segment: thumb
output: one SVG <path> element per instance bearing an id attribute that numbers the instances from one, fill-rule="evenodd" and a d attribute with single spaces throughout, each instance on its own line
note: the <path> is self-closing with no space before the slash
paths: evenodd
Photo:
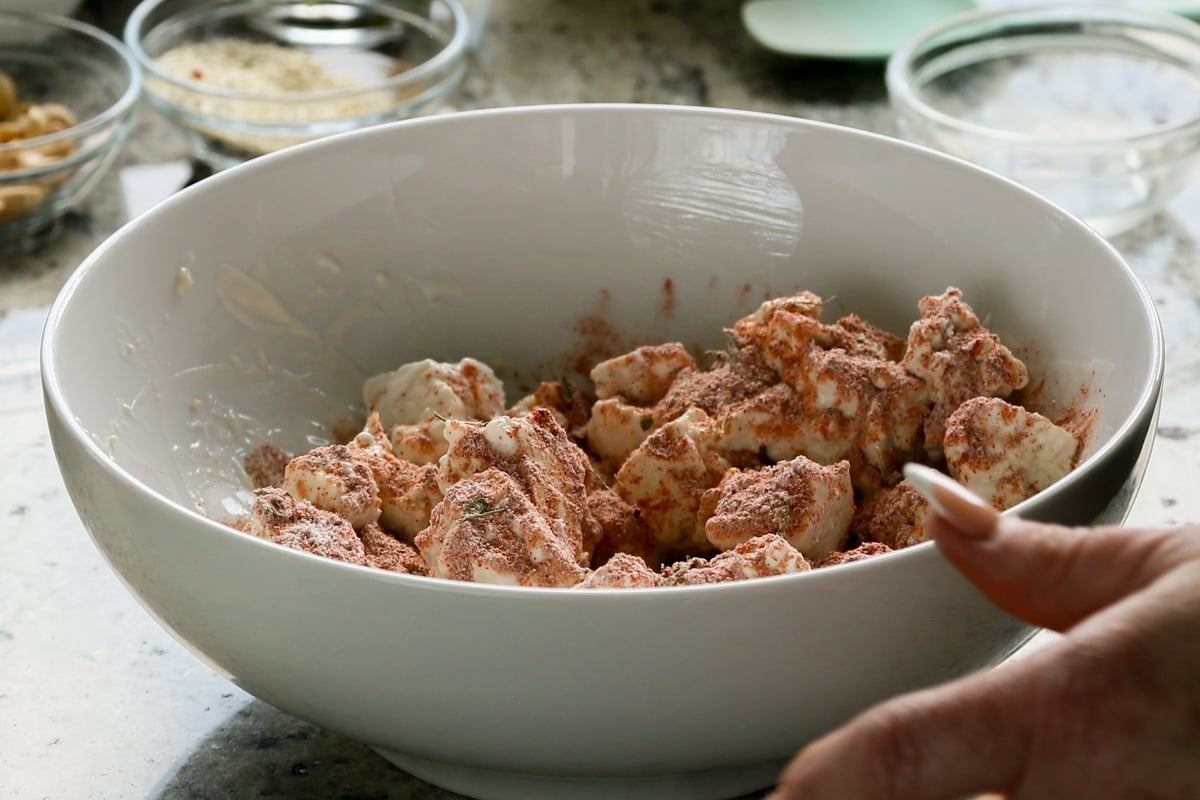
<path id="1" fill-rule="evenodd" d="M 1017 784 L 1031 749 L 1034 714 L 1026 699 L 1032 690 L 1033 672 L 1022 663 L 896 698 L 866 711 L 851 722 L 805 748 L 784 771 L 775 793 L 767 800 L 954 800 L 982 791 L 1005 790 Z"/>
<path id="2" fill-rule="evenodd" d="M 1180 548 L 1195 543 L 1196 537 L 1182 537 L 1163 530 L 1141 530 L 1110 527 L 1072 528 L 1026 521 L 998 513 L 977 496 L 947 476 L 927 467 L 907 464 L 904 476 L 929 502 L 931 509 L 927 530 L 947 559 L 997 605 L 1029 623 L 1061 632 L 1150 583 L 1178 563 Z"/>

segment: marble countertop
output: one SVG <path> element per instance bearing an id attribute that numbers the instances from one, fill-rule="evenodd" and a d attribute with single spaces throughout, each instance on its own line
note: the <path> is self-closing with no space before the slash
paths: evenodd
<path id="1" fill-rule="evenodd" d="M 181 185 L 193 173 L 179 137 L 150 108 L 145 108 L 118 165 L 88 202 L 24 255 L 0 255 L 0 798 L 157 798 L 161 800 L 232 797 L 439 800 L 456 796 L 409 778 L 363 746 L 297 720 L 245 694 L 202 664 L 157 626 L 125 591 L 88 539 L 62 487 L 45 427 L 38 379 L 37 343 L 47 306 L 79 261 L 132 214 Z M 450 101 L 452 109 L 555 102 L 626 101 L 698 104 L 778 112 L 892 133 L 880 65 L 788 60 L 764 52 L 743 32 L 733 0 L 492 0 L 490 18 L 466 82 Z M 1151 525 L 1200 520 L 1200 453 L 1192 446 L 1200 427 L 1200 193 L 1199 183 L 1174 200 L 1165 213 L 1113 242 L 1151 289 L 1167 332 L 1166 389 L 1154 454 L 1130 523 Z M 113 29 L 126 9 L 122 3 L 95 4 L 84 11 Z"/>

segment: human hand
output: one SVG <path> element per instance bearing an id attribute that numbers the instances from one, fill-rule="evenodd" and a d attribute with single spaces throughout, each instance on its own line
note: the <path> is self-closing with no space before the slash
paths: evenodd
<path id="1" fill-rule="evenodd" d="M 1012 800 L 1200 798 L 1200 528 L 1149 530 L 1110 528 L 1066 528 L 1003 517 L 957 483 L 930 469 L 905 469 L 911 483 L 931 501 L 930 534 L 946 558 L 1001 607 L 1028 622 L 1067 634 L 1028 656 L 988 671 L 881 703 L 803 750 L 785 770 L 772 800 L 951 800 L 987 791 Z"/>

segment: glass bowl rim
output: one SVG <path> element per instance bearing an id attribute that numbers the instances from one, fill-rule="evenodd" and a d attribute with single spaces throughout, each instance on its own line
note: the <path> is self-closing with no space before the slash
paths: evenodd
<path id="1" fill-rule="evenodd" d="M 120 40 L 95 26 L 70 18 L 41 12 L 19 11 L 0 11 L 0 28 L 9 23 L 32 24 L 55 30 L 67 30 L 93 40 L 106 47 L 120 59 L 128 74 L 128 82 L 120 96 L 102 112 L 64 130 L 27 139 L 20 139 L 0 144 L 0 153 L 18 152 L 84 137 L 129 114 L 142 92 L 142 74 L 140 66 Z"/>
<path id="2" fill-rule="evenodd" d="M 999 129 L 968 121 L 934 107 L 921 98 L 913 68 L 913 59 L 932 42 L 959 29 L 989 23 L 1000 25 L 1010 22 L 1024 22 L 1034 25 L 1098 22 L 1121 24 L 1139 31 L 1168 34 L 1195 46 L 1200 53 L 1200 24 L 1170 12 L 1146 10 L 1107 2 L 1093 3 L 1068 2 L 1032 4 L 1001 8 L 986 8 L 953 16 L 911 38 L 888 58 L 885 73 L 885 81 L 889 98 L 896 112 L 906 112 L 955 132 L 1010 145 L 1021 145 L 1064 150 L 1109 150 L 1116 146 L 1149 145 L 1164 140 L 1174 140 L 1185 134 L 1200 130 L 1200 113 L 1178 121 L 1162 124 L 1136 133 L 1093 138 L 1053 137 Z M 1200 56 L 1191 65 L 1200 73 Z"/>
<path id="3" fill-rule="evenodd" d="M 156 79 L 193 94 L 207 97 L 284 104 L 301 104 L 352 97 L 362 94 L 397 88 L 416 82 L 462 60 L 467 52 L 470 35 L 470 21 L 465 9 L 459 0 L 433 0 L 448 7 L 454 20 L 454 30 L 449 40 L 430 58 L 396 75 L 377 81 L 350 88 L 312 92 L 261 93 L 225 89 L 173 76 L 161 70 L 141 45 L 144 24 L 149 14 L 169 0 L 143 0 L 135 8 L 126 22 L 123 35 L 126 44 L 144 70 Z M 231 2 L 211 4 L 205 11 L 217 11 L 223 6 L 240 7 L 282 4 L 285 0 L 235 0 Z M 336 3 L 352 5 L 364 5 L 364 0 L 329 0 Z M 151 90 L 147 91 L 157 99 L 172 106 L 176 105 Z"/>

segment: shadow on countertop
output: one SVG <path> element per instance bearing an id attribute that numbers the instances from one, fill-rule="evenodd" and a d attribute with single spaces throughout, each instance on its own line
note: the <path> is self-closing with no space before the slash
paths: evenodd
<path id="1" fill-rule="evenodd" d="M 462 796 L 430 785 L 396 768 L 365 745 L 349 740 L 296 718 L 256 699 L 240 709 L 194 748 L 190 756 L 149 795 L 149 800 L 226 800 L 230 798 L 262 798 L 268 800 L 468 800 Z M 739 800 L 762 797 L 761 792 Z"/>
<path id="2" fill-rule="evenodd" d="M 267 798 L 285 800 L 459 800 L 461 796 L 431 786 L 395 768 L 368 747 L 311 725 L 260 701 L 250 702 L 197 745 L 189 757 L 149 796 L 154 800 L 224 800 L 228 798 Z"/>

